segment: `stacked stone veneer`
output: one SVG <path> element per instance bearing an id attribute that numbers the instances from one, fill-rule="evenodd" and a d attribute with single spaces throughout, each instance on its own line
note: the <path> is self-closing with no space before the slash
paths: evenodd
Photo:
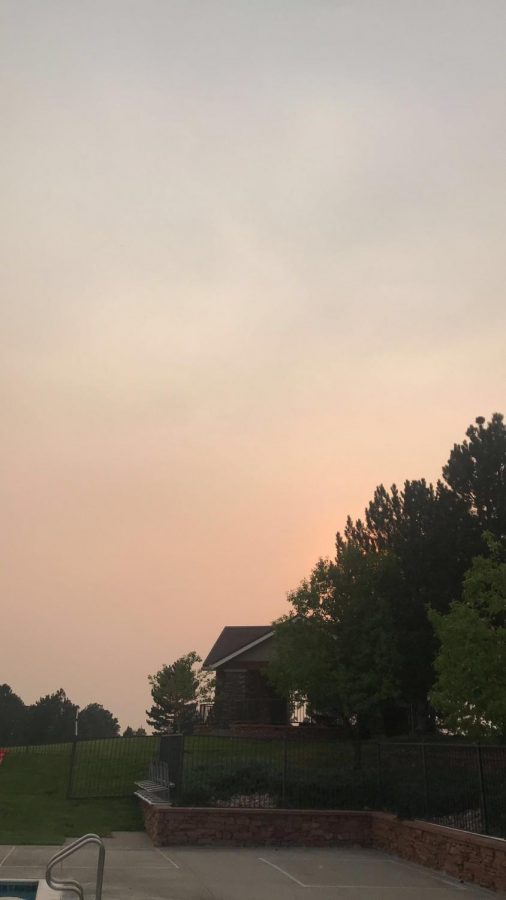
<path id="1" fill-rule="evenodd" d="M 506 891 L 506 840 L 479 835 L 418 820 L 404 821 L 389 815 L 380 813 L 371 813 L 372 829 L 372 846 L 419 864 L 442 870 L 454 877 L 463 881 L 473 882 L 496 891 Z"/>
<path id="2" fill-rule="evenodd" d="M 239 721 L 255 723 L 266 723 L 287 722 L 287 701 L 280 698 L 265 676 L 265 663 L 252 659 L 239 664 L 232 661 L 216 671 L 216 688 L 215 709 L 219 721 L 230 723 Z"/>
<path id="3" fill-rule="evenodd" d="M 215 846 L 296 846 L 321 847 L 351 844 L 380 849 L 410 861 L 444 871 L 455 878 L 476 883 L 494 890 L 506 891 L 506 841 L 465 832 L 416 820 L 404 821 L 386 813 L 363 811 L 339 811 L 260 809 L 172 808 L 141 801 L 146 830 L 156 846 L 200 845 Z"/>
<path id="4" fill-rule="evenodd" d="M 156 846 L 195 844 L 202 845 L 255 846 L 265 845 L 288 846 L 300 845 L 311 846 L 323 846 L 336 843 L 356 843 L 369 846 L 371 827 L 369 814 L 361 812 L 353 813 L 334 811 L 271 810 L 267 809 L 173 808 L 161 809 L 143 802 L 143 810 L 146 830 Z"/>

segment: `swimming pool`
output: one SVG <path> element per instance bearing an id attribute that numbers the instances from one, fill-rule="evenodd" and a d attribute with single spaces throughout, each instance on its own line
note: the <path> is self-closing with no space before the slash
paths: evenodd
<path id="1" fill-rule="evenodd" d="M 57 900 L 61 895 L 57 892 L 51 891 L 44 881 L 20 880 L 9 880 L 0 880 L 0 898 L 15 898 L 15 900 L 50 900 Z"/>
<path id="2" fill-rule="evenodd" d="M 19 898 L 19 900 L 35 900 L 38 888 L 38 882 L 18 881 L 0 881 L 0 897 L 5 898 Z"/>

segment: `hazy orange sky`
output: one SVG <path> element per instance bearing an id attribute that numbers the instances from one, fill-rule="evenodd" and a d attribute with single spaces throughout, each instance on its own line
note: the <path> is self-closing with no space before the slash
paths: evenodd
<path id="1" fill-rule="evenodd" d="M 377 484 L 437 474 L 475 415 L 505 411 L 505 189 L 506 5 L 503 0 L 227 0 L 43 0 L 1 0 L 2 141 L 1 146 L 2 245 L 1 362 L 1 678 L 28 702 L 62 686 L 76 703 L 103 702 L 123 724 L 142 725 L 149 698 L 147 675 L 192 648 L 205 655 L 224 624 L 263 624 L 287 610 L 285 597 L 321 555 L 328 555 L 347 514 L 359 515 Z"/>

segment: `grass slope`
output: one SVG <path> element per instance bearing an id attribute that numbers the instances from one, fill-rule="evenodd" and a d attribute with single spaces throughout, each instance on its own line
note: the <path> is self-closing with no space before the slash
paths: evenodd
<path id="1" fill-rule="evenodd" d="M 137 830 L 143 828 L 137 801 L 132 797 L 69 800 L 66 796 L 69 776 L 70 749 L 67 744 L 59 750 L 47 754 L 27 753 L 8 753 L 0 768 L 0 844 L 42 844 L 61 843 L 65 837 L 75 836 L 91 831 L 104 835 L 110 834 L 114 830 Z"/>

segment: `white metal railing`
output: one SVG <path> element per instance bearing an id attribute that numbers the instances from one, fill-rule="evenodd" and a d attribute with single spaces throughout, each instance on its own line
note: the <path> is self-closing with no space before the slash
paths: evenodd
<path id="1" fill-rule="evenodd" d="M 73 879 L 63 880 L 59 880 L 53 877 L 53 868 L 83 847 L 89 844 L 94 844 L 99 846 L 99 852 L 96 883 L 95 900 L 101 900 L 102 894 L 103 879 L 105 860 L 105 847 L 100 837 L 95 834 L 87 834 L 58 851 L 48 862 L 46 868 L 46 882 L 50 888 L 56 891 L 67 891 L 76 894 L 80 900 L 84 900 L 84 891 L 82 885 Z"/>

